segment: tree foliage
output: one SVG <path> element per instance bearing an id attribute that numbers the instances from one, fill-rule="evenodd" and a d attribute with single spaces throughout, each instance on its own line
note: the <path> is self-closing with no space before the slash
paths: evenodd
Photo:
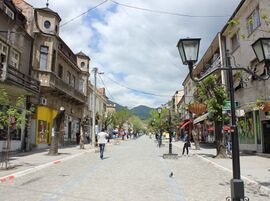
<path id="1" fill-rule="evenodd" d="M 224 117 L 222 112 L 223 108 L 225 105 L 227 98 L 226 92 L 224 86 L 222 85 L 216 84 L 218 83 L 218 79 L 216 75 L 210 75 L 201 82 L 199 84 L 197 87 L 198 93 L 198 99 L 201 101 L 206 103 L 208 108 L 208 111 L 213 118 L 215 125 L 215 136 L 217 148 L 217 157 L 222 157 L 222 158 L 226 157 L 226 152 L 225 147 L 223 141 L 223 137 L 224 137 L 222 133 Z"/>
<path id="2" fill-rule="evenodd" d="M 224 86 L 222 85 L 217 85 L 218 79 L 216 75 L 210 75 L 201 82 L 199 83 L 197 87 L 198 93 L 198 99 L 202 102 L 206 103 L 207 104 L 208 112 L 212 115 L 210 116 L 214 116 L 216 121 L 222 122 L 223 120 L 222 110 L 226 103 L 227 98 L 227 94 Z"/>
<path id="3" fill-rule="evenodd" d="M 127 122 L 132 115 L 132 114 L 127 108 L 123 108 L 119 111 L 114 113 L 113 115 L 114 115 L 112 120 L 113 122 L 111 123 L 115 124 L 115 127 L 122 128 L 125 122 Z"/>
<path id="4" fill-rule="evenodd" d="M 32 112 L 32 110 L 26 110 L 25 105 L 25 97 L 23 96 L 19 96 L 16 100 L 15 104 L 13 104 L 11 100 L 9 98 L 7 93 L 4 89 L 0 89 L 0 106 L 2 107 L 0 111 L 0 127 L 11 127 L 12 125 L 12 121 L 10 121 L 10 118 L 15 118 L 16 122 L 16 127 L 21 129 L 22 125 L 25 125 L 27 121 L 26 116 L 31 114 Z M 23 114 L 23 109 L 25 112 L 25 114 Z"/>

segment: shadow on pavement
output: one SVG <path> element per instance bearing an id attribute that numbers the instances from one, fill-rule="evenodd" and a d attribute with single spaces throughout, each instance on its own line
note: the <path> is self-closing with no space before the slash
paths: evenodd
<path id="1" fill-rule="evenodd" d="M 268 182 L 261 182 L 259 183 L 263 186 L 270 186 L 270 183 Z"/>
<path id="2" fill-rule="evenodd" d="M 203 156 L 214 158 L 216 156 L 213 154 L 201 153 L 197 153 L 198 155 Z"/>

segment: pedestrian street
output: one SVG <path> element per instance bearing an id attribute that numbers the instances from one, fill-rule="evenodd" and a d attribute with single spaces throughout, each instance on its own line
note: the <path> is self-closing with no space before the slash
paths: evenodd
<path id="1" fill-rule="evenodd" d="M 166 141 L 162 143 L 166 144 L 159 149 L 154 139 L 151 139 L 147 136 L 143 136 L 135 140 L 134 139 L 122 141 L 118 146 L 111 143 L 106 145 L 103 160 L 100 159 L 98 152 L 87 152 L 81 155 L 53 166 L 49 166 L 45 168 L 18 178 L 12 181 L 0 184 L 1 201 L 82 201 L 86 200 L 93 201 L 193 201 L 217 201 L 226 200 L 226 196 L 230 196 L 230 184 L 231 174 L 221 170 L 206 162 L 195 155 L 193 150 L 190 151 L 190 156 L 182 156 L 177 159 L 163 159 L 163 154 L 168 152 L 168 145 Z M 246 195 L 253 201 L 265 201 L 270 199 L 266 195 L 258 193 L 253 188 L 245 187 Z M 173 152 L 178 154 L 182 153 L 181 147 L 173 146 Z"/>

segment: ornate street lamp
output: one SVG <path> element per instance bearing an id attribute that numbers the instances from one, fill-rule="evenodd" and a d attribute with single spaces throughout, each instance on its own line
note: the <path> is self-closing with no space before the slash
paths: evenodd
<path id="1" fill-rule="evenodd" d="M 259 76 L 252 71 L 248 68 L 236 67 L 232 68 L 228 51 L 226 51 L 226 63 L 227 67 L 223 67 L 217 68 L 208 73 L 200 78 L 194 78 L 193 73 L 193 65 L 197 62 L 198 58 L 199 47 L 200 39 L 196 38 L 196 39 L 187 38 L 185 39 L 180 39 L 177 45 L 182 61 L 184 65 L 188 65 L 190 78 L 197 83 L 201 81 L 210 75 L 219 70 L 224 70 L 228 71 L 228 80 L 230 97 L 231 109 L 231 120 L 232 124 L 231 127 L 232 149 L 232 159 L 233 175 L 233 179 L 231 179 L 231 198 L 228 198 L 234 201 L 239 201 L 249 199 L 244 197 L 244 183 L 241 179 L 240 169 L 239 150 L 239 145 L 238 132 L 236 122 L 234 92 L 233 81 L 233 77 L 232 70 L 243 70 L 250 74 L 251 74 L 259 80 L 266 80 L 270 78 L 268 70 L 268 75 L 264 76 Z M 270 38 L 259 38 L 252 46 L 254 51 L 259 61 L 260 62 L 264 62 L 267 69 L 269 69 L 270 63 Z"/>
<path id="2" fill-rule="evenodd" d="M 252 47 L 255 53 L 257 58 L 258 58 L 259 62 L 269 62 L 270 60 L 270 38 L 260 38 L 252 44 Z"/>
<path id="3" fill-rule="evenodd" d="M 268 76 L 270 73 L 270 68 L 269 70 L 270 64 L 270 38 L 260 38 L 252 44 L 252 47 L 255 54 L 259 62 L 264 62 L 267 70 Z"/>
<path id="4" fill-rule="evenodd" d="M 188 68 L 193 68 L 193 65 L 197 62 L 198 58 L 200 42 L 201 39 L 199 38 L 187 38 L 185 39 L 180 39 L 177 45 L 179 53 L 181 57 L 182 61 L 184 65 L 188 65 L 190 67 Z"/>

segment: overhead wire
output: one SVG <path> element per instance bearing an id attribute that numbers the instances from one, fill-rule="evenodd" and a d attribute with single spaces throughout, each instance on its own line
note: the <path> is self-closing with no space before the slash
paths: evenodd
<path id="1" fill-rule="evenodd" d="M 71 19 L 67 21 L 61 25 L 59 26 L 62 27 L 73 21 L 89 12 L 93 10 L 106 3 L 107 1 L 108 3 L 108 0 L 104 0 L 104 1 L 100 3 L 93 7 L 92 7 L 86 11 Z"/>
<path id="2" fill-rule="evenodd" d="M 121 84 L 108 76 L 107 76 L 103 74 L 104 76 L 113 82 L 122 87 L 135 92 L 143 94 L 152 96 L 165 97 L 172 97 L 172 95 L 168 95 L 158 94 L 153 93 L 140 90 L 129 87 L 122 84 Z"/>
<path id="3" fill-rule="evenodd" d="M 111 94 L 107 87 L 106 87 L 105 83 L 99 73 L 98 75 L 99 77 L 106 90 L 113 101 L 115 101 L 115 99 Z"/>
<path id="4" fill-rule="evenodd" d="M 171 12 L 167 11 L 157 10 L 146 8 L 136 6 L 120 3 L 116 1 L 113 0 L 109 0 L 112 2 L 117 5 L 129 8 L 143 11 L 150 12 L 158 14 L 170 15 L 182 17 L 197 18 L 221 18 L 230 17 L 230 15 L 192 15 L 180 13 Z"/>
<path id="5" fill-rule="evenodd" d="M 146 32 L 141 24 L 134 23 L 136 24 L 134 25 L 140 29 L 137 30 L 143 31 L 145 35 L 145 36 L 147 39 L 148 40 L 158 48 L 161 48 L 160 45 L 151 38 L 148 32 Z M 181 69 L 175 64 L 170 60 L 168 60 L 172 65 L 174 67 L 178 70 L 181 71 Z M 128 14 L 128 13 L 124 7 L 123 10 L 127 16 L 131 19 L 133 18 Z"/>

